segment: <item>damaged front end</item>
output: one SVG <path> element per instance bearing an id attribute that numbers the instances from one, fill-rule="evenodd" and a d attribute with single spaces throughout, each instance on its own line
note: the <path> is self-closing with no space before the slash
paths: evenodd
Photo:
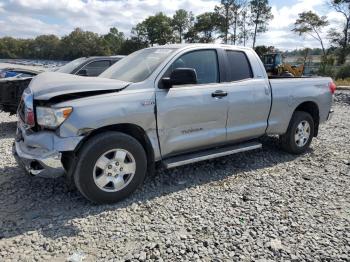
<path id="1" fill-rule="evenodd" d="M 65 74 L 53 73 L 42 73 L 32 80 L 28 88 L 24 91 L 17 111 L 18 119 L 17 134 L 13 148 L 13 153 L 19 165 L 25 168 L 26 171 L 32 175 L 44 177 L 56 177 L 65 173 L 65 156 L 75 151 L 78 145 L 82 140 L 86 134 L 78 131 L 74 132 L 80 121 L 80 115 L 75 112 L 78 100 L 93 96 L 97 96 L 117 92 L 127 87 L 129 83 L 113 80 L 97 78 L 87 78 Z M 71 132 L 67 133 L 61 131 L 68 127 Z M 65 120 L 69 123 L 65 126 Z"/>
<path id="2" fill-rule="evenodd" d="M 24 168 L 29 174 L 36 176 L 53 178 L 58 177 L 64 174 L 64 169 L 61 160 L 61 153 L 53 151 L 48 151 L 44 149 L 38 148 L 31 148 L 26 145 L 23 141 L 15 141 L 13 147 L 13 154 L 18 164 Z"/>
<path id="3" fill-rule="evenodd" d="M 24 128 L 26 125 L 19 121 L 18 124 L 17 132 L 15 141 L 13 145 L 13 153 L 18 164 L 24 168 L 29 174 L 42 177 L 57 177 L 63 175 L 65 172 L 62 162 L 62 152 L 69 152 L 74 150 L 83 138 L 82 136 L 63 138 L 59 137 L 52 131 L 43 131 L 36 133 Z"/>
<path id="4" fill-rule="evenodd" d="M 23 94 L 18 111 L 18 120 L 16 136 L 13 146 L 13 154 L 18 164 L 24 168 L 30 175 L 45 177 L 57 177 L 63 175 L 65 171 L 61 160 L 62 156 L 62 152 L 73 151 L 76 147 L 83 137 L 80 136 L 63 138 L 58 136 L 53 130 L 41 130 L 39 133 L 34 131 L 36 123 L 35 119 L 33 94 L 28 87 Z"/>

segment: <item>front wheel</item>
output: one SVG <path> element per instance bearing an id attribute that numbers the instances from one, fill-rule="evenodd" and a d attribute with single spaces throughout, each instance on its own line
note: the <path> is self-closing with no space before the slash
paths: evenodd
<path id="1" fill-rule="evenodd" d="M 309 113 L 301 111 L 296 111 L 293 115 L 291 120 L 286 134 L 280 136 L 281 147 L 286 151 L 293 154 L 299 154 L 303 153 L 308 149 L 314 135 L 314 122 L 312 117 Z"/>
<path id="2" fill-rule="evenodd" d="M 86 142 L 78 156 L 78 163 L 74 175 L 74 179 L 76 186 L 81 193 L 89 200 L 96 203 L 114 203 L 126 197 L 136 190 L 139 185 L 143 182 L 147 168 L 147 162 L 145 150 L 141 144 L 134 138 L 125 134 L 117 132 L 106 132 L 93 137 Z"/>

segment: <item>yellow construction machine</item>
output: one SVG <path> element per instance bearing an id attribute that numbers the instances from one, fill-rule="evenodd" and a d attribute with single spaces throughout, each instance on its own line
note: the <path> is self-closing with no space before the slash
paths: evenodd
<path id="1" fill-rule="evenodd" d="M 269 53 L 262 56 L 262 60 L 267 73 L 269 76 L 273 76 L 294 77 L 300 77 L 302 76 L 304 72 L 305 64 L 307 57 L 307 51 L 306 53 L 302 64 L 298 66 L 294 66 L 283 62 L 283 57 L 281 53 Z"/>

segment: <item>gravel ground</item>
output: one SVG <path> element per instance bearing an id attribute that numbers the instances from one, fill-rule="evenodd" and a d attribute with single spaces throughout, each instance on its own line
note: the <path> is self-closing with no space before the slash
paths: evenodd
<path id="1" fill-rule="evenodd" d="M 292 156 L 279 150 L 276 138 L 265 138 L 263 150 L 239 154 L 170 170 L 158 171 L 154 177 L 148 177 L 143 187 L 125 201 L 109 206 L 97 206 L 89 203 L 76 192 L 66 192 L 62 178 L 53 180 L 28 177 L 17 166 L 10 152 L 15 130 L 15 117 L 0 112 L 0 261 L 27 261 L 40 260 L 62 261 L 66 260 L 77 261 L 144 261 L 148 260 L 169 261 L 182 260 L 197 261 L 349 261 L 350 249 L 350 91 L 340 91 L 336 96 L 334 119 L 321 126 L 319 137 L 315 139 L 309 152 L 301 156 Z"/>

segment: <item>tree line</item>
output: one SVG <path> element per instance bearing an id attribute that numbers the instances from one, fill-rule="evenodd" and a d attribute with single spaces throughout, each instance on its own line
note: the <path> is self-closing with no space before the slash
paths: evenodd
<path id="1" fill-rule="evenodd" d="M 168 16 L 161 12 L 148 17 L 133 27 L 128 37 L 113 26 L 107 34 L 101 35 L 77 28 L 68 35 L 61 37 L 53 35 L 41 35 L 33 39 L 17 39 L 10 37 L 0 38 L 0 58 L 25 58 L 70 60 L 81 56 L 128 54 L 136 50 L 149 46 L 173 43 L 208 43 L 220 40 L 224 44 L 250 45 L 255 48 L 259 36 L 268 30 L 268 26 L 273 17 L 268 0 L 222 0 L 219 4 L 215 6 L 214 10 L 195 16 L 192 12 L 182 9 L 177 10 L 173 16 Z M 327 4 L 343 17 L 343 25 L 339 28 L 332 28 L 328 33 L 325 40 L 323 36 L 323 30 L 330 24 L 327 18 L 311 11 L 300 13 L 292 30 L 301 36 L 306 35 L 311 37 L 319 42 L 324 65 L 334 63 L 329 53 L 336 54 L 338 64 L 344 64 L 347 56 L 350 52 L 349 42 L 350 38 L 350 0 L 328 0 Z M 257 50 L 262 54 L 272 49 L 268 47 L 258 47 Z M 329 49 L 324 46 L 327 40 L 332 45 Z"/>
<path id="2" fill-rule="evenodd" d="M 192 12 L 182 9 L 177 10 L 174 15 L 170 17 L 161 12 L 147 18 L 132 28 L 130 37 L 126 37 L 125 34 L 114 27 L 110 29 L 109 33 L 102 35 L 87 31 L 77 28 L 69 34 L 60 38 L 54 35 L 41 35 L 33 39 L 18 39 L 11 37 L 6 37 L 0 38 L 0 58 L 24 58 L 47 59 L 57 59 L 70 60 L 81 56 L 104 55 L 122 54 L 126 55 L 134 51 L 148 46 L 172 43 L 208 43 L 213 42 L 217 39 L 221 39 L 223 43 L 246 45 L 250 38 L 253 42 L 253 46 L 255 46 L 256 40 L 259 35 L 267 31 L 268 22 L 273 18 L 268 0 L 222 0 L 211 12 L 207 12 L 195 16 Z"/>
<path id="3" fill-rule="evenodd" d="M 169 17 L 161 12 L 147 18 L 132 29 L 132 33 L 139 41 L 144 42 L 150 45 L 182 42 L 183 40 L 188 43 L 209 43 L 219 39 L 226 44 L 234 44 L 247 45 L 248 39 L 252 40 L 254 49 L 258 35 L 267 31 L 267 27 L 269 22 L 273 17 L 268 0 L 253 0 L 249 1 L 241 0 L 222 0 L 220 4 L 216 6 L 213 11 L 194 16 L 193 13 L 182 9 L 176 11 L 173 17 Z"/>
<path id="4" fill-rule="evenodd" d="M 14 58 L 37 59 L 60 60 L 71 60 L 80 57 L 106 55 L 127 54 L 147 46 L 145 43 L 141 43 L 134 39 L 125 38 L 124 34 L 113 27 L 107 34 L 101 35 L 88 31 L 84 31 L 79 28 L 77 28 L 69 34 L 61 38 L 55 35 L 40 35 L 33 39 L 16 39 L 12 37 L 6 37 L 0 38 L 0 58 Z"/>

